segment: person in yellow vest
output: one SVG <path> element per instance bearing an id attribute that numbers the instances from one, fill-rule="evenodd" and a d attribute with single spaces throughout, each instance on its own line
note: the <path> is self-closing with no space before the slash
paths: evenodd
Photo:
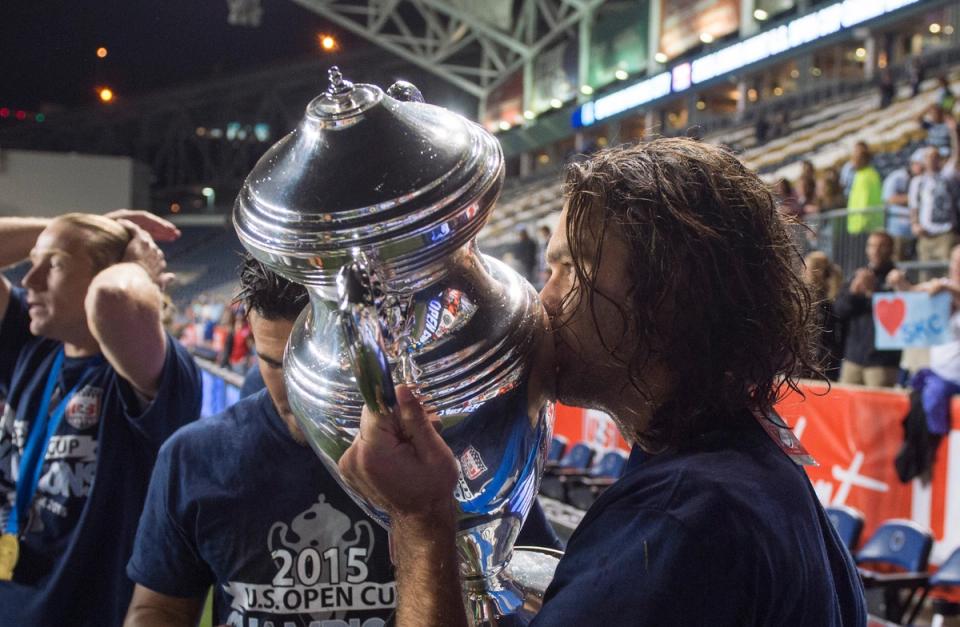
<path id="1" fill-rule="evenodd" d="M 883 228 L 885 220 L 883 207 L 882 186 L 882 180 L 878 172 L 871 164 L 871 155 L 868 147 L 864 144 L 860 144 L 855 152 L 852 160 L 854 172 L 847 203 L 849 213 L 847 219 L 847 233 L 852 234 L 857 234 Z"/>

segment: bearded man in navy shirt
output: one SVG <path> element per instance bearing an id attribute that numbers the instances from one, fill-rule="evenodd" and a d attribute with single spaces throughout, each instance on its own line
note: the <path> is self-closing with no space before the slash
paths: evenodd
<path id="1" fill-rule="evenodd" d="M 8 399 L 0 427 L 0 627 L 119 626 L 134 587 L 122 568 L 130 554 L 153 463 L 160 445 L 175 429 L 200 416 L 200 376 L 190 356 L 161 326 L 162 287 L 171 277 L 154 239 L 170 240 L 180 235 L 173 224 L 144 212 L 121 210 L 106 216 L 72 213 L 54 219 L 0 218 L 0 268 L 29 257 L 32 266 L 17 289 L 0 275 L 0 395 Z"/>
<path id="2" fill-rule="evenodd" d="M 797 388 L 796 375 L 810 368 L 812 308 L 799 271 L 799 259 L 771 193 L 759 178 L 725 150 L 688 139 L 657 139 L 641 145 L 606 149 L 568 167 L 561 224 L 546 250 L 552 276 L 540 294 L 555 329 L 558 398 L 566 404 L 609 412 L 634 449 L 625 475 L 597 500 L 571 538 L 533 626 L 626 625 L 854 627 L 866 624 L 865 602 L 856 568 L 820 505 L 802 468 L 781 448 L 772 407 L 784 388 Z M 467 625 L 456 566 L 453 488 L 457 480 L 456 461 L 409 390 L 398 385 L 399 411 L 385 417 L 364 409 L 360 434 L 339 464 L 346 479 L 393 517 L 399 627 Z"/>

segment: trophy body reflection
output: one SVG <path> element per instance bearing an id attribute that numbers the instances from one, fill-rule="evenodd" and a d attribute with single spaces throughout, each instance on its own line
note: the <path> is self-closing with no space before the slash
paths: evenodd
<path id="1" fill-rule="evenodd" d="M 511 268 L 478 252 L 474 239 L 488 218 L 503 183 L 503 159 L 497 140 L 479 127 L 446 110 L 423 103 L 414 86 L 395 84 L 386 94 L 374 85 L 348 83 L 333 67 L 328 90 L 308 104 L 306 115 L 296 129 L 273 146 L 255 166 L 236 201 L 233 217 L 240 239 L 251 253 L 276 272 L 307 287 L 312 301 L 296 322 L 283 361 L 289 401 L 308 440 L 333 475 L 369 515 L 389 529 L 389 516 L 342 483 L 336 463 L 358 433 L 362 404 L 388 410 L 393 402 L 393 382 L 412 383 L 425 407 L 441 419 L 441 435 L 459 461 L 461 474 L 455 493 L 459 514 L 457 544 L 468 615 L 474 624 L 496 624 L 499 616 L 536 611 L 557 560 L 549 551 L 514 550 L 513 544 L 536 496 L 552 428 L 552 346 L 545 314 L 534 289 Z"/>

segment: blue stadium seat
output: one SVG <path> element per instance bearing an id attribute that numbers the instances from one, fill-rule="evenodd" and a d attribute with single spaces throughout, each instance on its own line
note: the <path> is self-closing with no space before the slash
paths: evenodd
<path id="1" fill-rule="evenodd" d="M 573 446 L 557 465 L 557 468 L 564 469 L 585 469 L 589 467 L 595 454 L 595 450 L 588 444 L 581 442 Z"/>
<path id="2" fill-rule="evenodd" d="M 865 589 L 883 589 L 885 605 L 884 618 L 899 623 L 904 617 L 918 591 L 923 591 L 913 608 L 907 623 L 912 621 L 927 595 L 929 575 L 926 571 L 933 540 L 932 532 L 911 520 L 893 519 L 883 523 L 866 542 L 861 550 L 856 553 L 855 558 L 860 568 L 860 573 Z M 901 572 L 878 572 L 868 566 L 897 569 Z M 908 591 L 905 599 L 900 591 Z"/>
<path id="3" fill-rule="evenodd" d="M 833 505 L 825 508 L 827 515 L 836 529 L 841 539 L 847 548 L 851 551 L 855 549 L 859 541 L 864 525 L 864 517 L 863 513 L 856 509 L 845 505 Z"/>
<path id="4" fill-rule="evenodd" d="M 939 568 L 935 574 L 930 577 L 930 586 L 960 587 L 960 547 L 954 550 L 943 564 Z"/>
<path id="5" fill-rule="evenodd" d="M 622 476 L 628 459 L 627 453 L 617 448 L 604 454 L 598 462 L 591 469 L 588 476 L 571 476 L 565 477 L 566 491 L 565 501 L 577 508 L 584 510 L 588 509 L 603 491 Z"/>
<path id="6" fill-rule="evenodd" d="M 856 563 L 875 563 L 891 565 L 908 572 L 921 572 L 926 570 L 933 540 L 931 532 L 913 521 L 904 519 L 892 519 L 883 523 L 866 542 L 861 550 L 856 553 Z"/>
<path id="7" fill-rule="evenodd" d="M 956 548 L 940 567 L 935 574 L 930 577 L 929 584 L 931 588 L 945 588 L 960 592 L 960 548 Z M 941 627 L 945 617 L 953 617 L 960 616 L 960 603 L 953 602 L 938 598 L 932 601 L 933 615 L 930 627 Z"/>
<path id="8" fill-rule="evenodd" d="M 565 453 L 568 441 L 564 436 L 554 435 L 552 438 L 549 448 L 546 461 L 549 463 L 555 463 L 559 462 Z"/>
<path id="9" fill-rule="evenodd" d="M 565 456 L 555 465 L 548 465 L 541 483 L 541 494 L 556 500 L 562 500 L 564 496 L 564 481 L 561 477 L 565 475 L 585 475 L 595 455 L 595 450 L 586 443 L 580 442 L 573 446 Z"/>

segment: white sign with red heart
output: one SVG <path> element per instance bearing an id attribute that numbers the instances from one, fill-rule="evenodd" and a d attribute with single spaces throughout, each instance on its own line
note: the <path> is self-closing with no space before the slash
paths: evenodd
<path id="1" fill-rule="evenodd" d="M 943 293 L 932 296 L 925 292 L 894 292 L 873 294 L 873 313 L 875 328 L 875 348 L 880 349 L 898 349 L 916 347 L 926 347 L 943 344 L 954 339 L 950 331 L 951 298 L 949 294 Z"/>

